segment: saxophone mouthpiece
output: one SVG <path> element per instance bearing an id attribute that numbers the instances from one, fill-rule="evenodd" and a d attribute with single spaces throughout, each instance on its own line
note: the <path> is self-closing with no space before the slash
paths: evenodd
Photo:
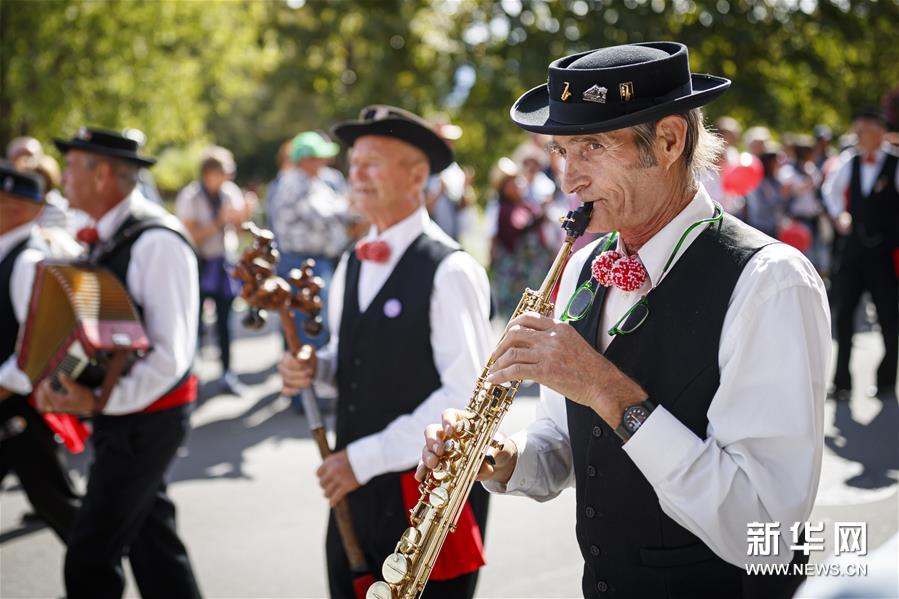
<path id="1" fill-rule="evenodd" d="M 561 221 L 562 227 L 570 237 L 577 238 L 583 235 L 590 221 L 593 209 L 593 203 L 591 202 L 582 205 L 574 211 L 570 211 Z"/>

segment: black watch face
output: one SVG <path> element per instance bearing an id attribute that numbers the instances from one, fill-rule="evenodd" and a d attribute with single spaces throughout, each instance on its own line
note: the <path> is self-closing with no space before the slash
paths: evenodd
<path id="1" fill-rule="evenodd" d="M 650 413 L 642 406 L 632 406 L 625 411 L 623 415 L 622 422 L 623 425 L 632 435 L 648 417 Z"/>

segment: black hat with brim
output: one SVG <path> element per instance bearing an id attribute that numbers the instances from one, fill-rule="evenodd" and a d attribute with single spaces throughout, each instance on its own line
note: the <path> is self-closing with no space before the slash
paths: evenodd
<path id="1" fill-rule="evenodd" d="M 113 131 L 86 127 L 82 127 L 71 140 L 54 139 L 54 144 L 64 154 L 71 150 L 76 150 L 108 156 L 135 163 L 141 166 L 150 166 L 156 163 L 155 159 L 138 154 L 139 146 L 138 141 Z"/>
<path id="2" fill-rule="evenodd" d="M 690 73 L 687 47 L 677 42 L 649 42 L 598 49 L 561 58 L 550 64 L 548 82 L 523 94 L 511 108 L 510 116 L 518 126 L 528 131 L 552 135 L 569 135 L 605 132 L 654 121 L 665 116 L 685 112 L 704 105 L 721 96 L 731 86 L 728 79 L 711 75 Z"/>
<path id="3" fill-rule="evenodd" d="M 18 170 L 9 162 L 0 160 L 0 193 L 8 195 L 24 201 L 29 201 L 38 204 L 44 204 L 44 184 L 42 178 L 36 174 L 23 172 Z"/>
<path id="4" fill-rule="evenodd" d="M 358 120 L 338 123 L 331 130 L 332 134 L 347 146 L 352 146 L 360 137 L 372 135 L 396 138 L 409 144 L 422 151 L 428 159 L 431 174 L 439 173 L 450 165 L 454 160 L 452 149 L 429 125 L 425 120 L 410 112 L 396 107 L 384 105 L 372 105 L 362 109 Z"/>

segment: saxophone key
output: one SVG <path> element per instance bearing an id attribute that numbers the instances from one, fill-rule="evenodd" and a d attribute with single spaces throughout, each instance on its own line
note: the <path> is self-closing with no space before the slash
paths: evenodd
<path id="1" fill-rule="evenodd" d="M 442 485 L 434 488 L 429 495 L 429 502 L 431 506 L 438 509 L 446 505 L 449 499 L 449 492 L 445 486 Z"/>
<path id="2" fill-rule="evenodd" d="M 410 510 L 410 519 L 413 524 L 418 525 L 422 523 L 426 518 L 431 507 L 420 498 L 420 499 L 416 506 Z"/>
<path id="3" fill-rule="evenodd" d="M 414 526 L 406 529 L 402 535 L 398 546 L 399 552 L 405 555 L 410 555 L 416 552 L 420 545 L 423 536 L 420 530 Z"/>
<path id="4" fill-rule="evenodd" d="M 409 573 L 410 569 L 410 562 L 409 558 L 399 553 L 395 552 L 386 558 L 382 566 L 382 576 L 387 583 L 395 585 L 399 584 L 405 580 Z"/>
<path id="5" fill-rule="evenodd" d="M 369 587 L 366 593 L 366 599 L 394 599 L 394 595 L 392 590 L 388 584 L 382 581 L 377 581 Z"/>

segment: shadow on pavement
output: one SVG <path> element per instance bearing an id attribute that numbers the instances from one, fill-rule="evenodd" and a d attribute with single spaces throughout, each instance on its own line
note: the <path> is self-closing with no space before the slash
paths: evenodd
<path id="1" fill-rule="evenodd" d="M 310 435 L 305 417 L 299 415 L 288 406 L 280 405 L 280 393 L 274 392 L 259 399 L 248 409 L 236 417 L 217 420 L 194 427 L 187 441 L 185 454 L 177 459 L 168 478 L 169 482 L 203 479 L 230 478 L 251 478 L 243 471 L 244 451 L 269 440 L 277 443 L 286 439 L 309 439 Z"/>
<path id="2" fill-rule="evenodd" d="M 895 434 L 899 426 L 899 403 L 894 399 L 883 401 L 880 412 L 867 424 L 862 424 L 853 418 L 850 403 L 846 401 L 837 403 L 834 425 L 838 431 L 838 435 L 825 437 L 826 446 L 833 452 L 844 459 L 860 463 L 863 467 L 863 471 L 844 482 L 848 486 L 867 489 L 876 489 L 898 484 L 896 472 L 899 468 L 899 437 Z"/>

